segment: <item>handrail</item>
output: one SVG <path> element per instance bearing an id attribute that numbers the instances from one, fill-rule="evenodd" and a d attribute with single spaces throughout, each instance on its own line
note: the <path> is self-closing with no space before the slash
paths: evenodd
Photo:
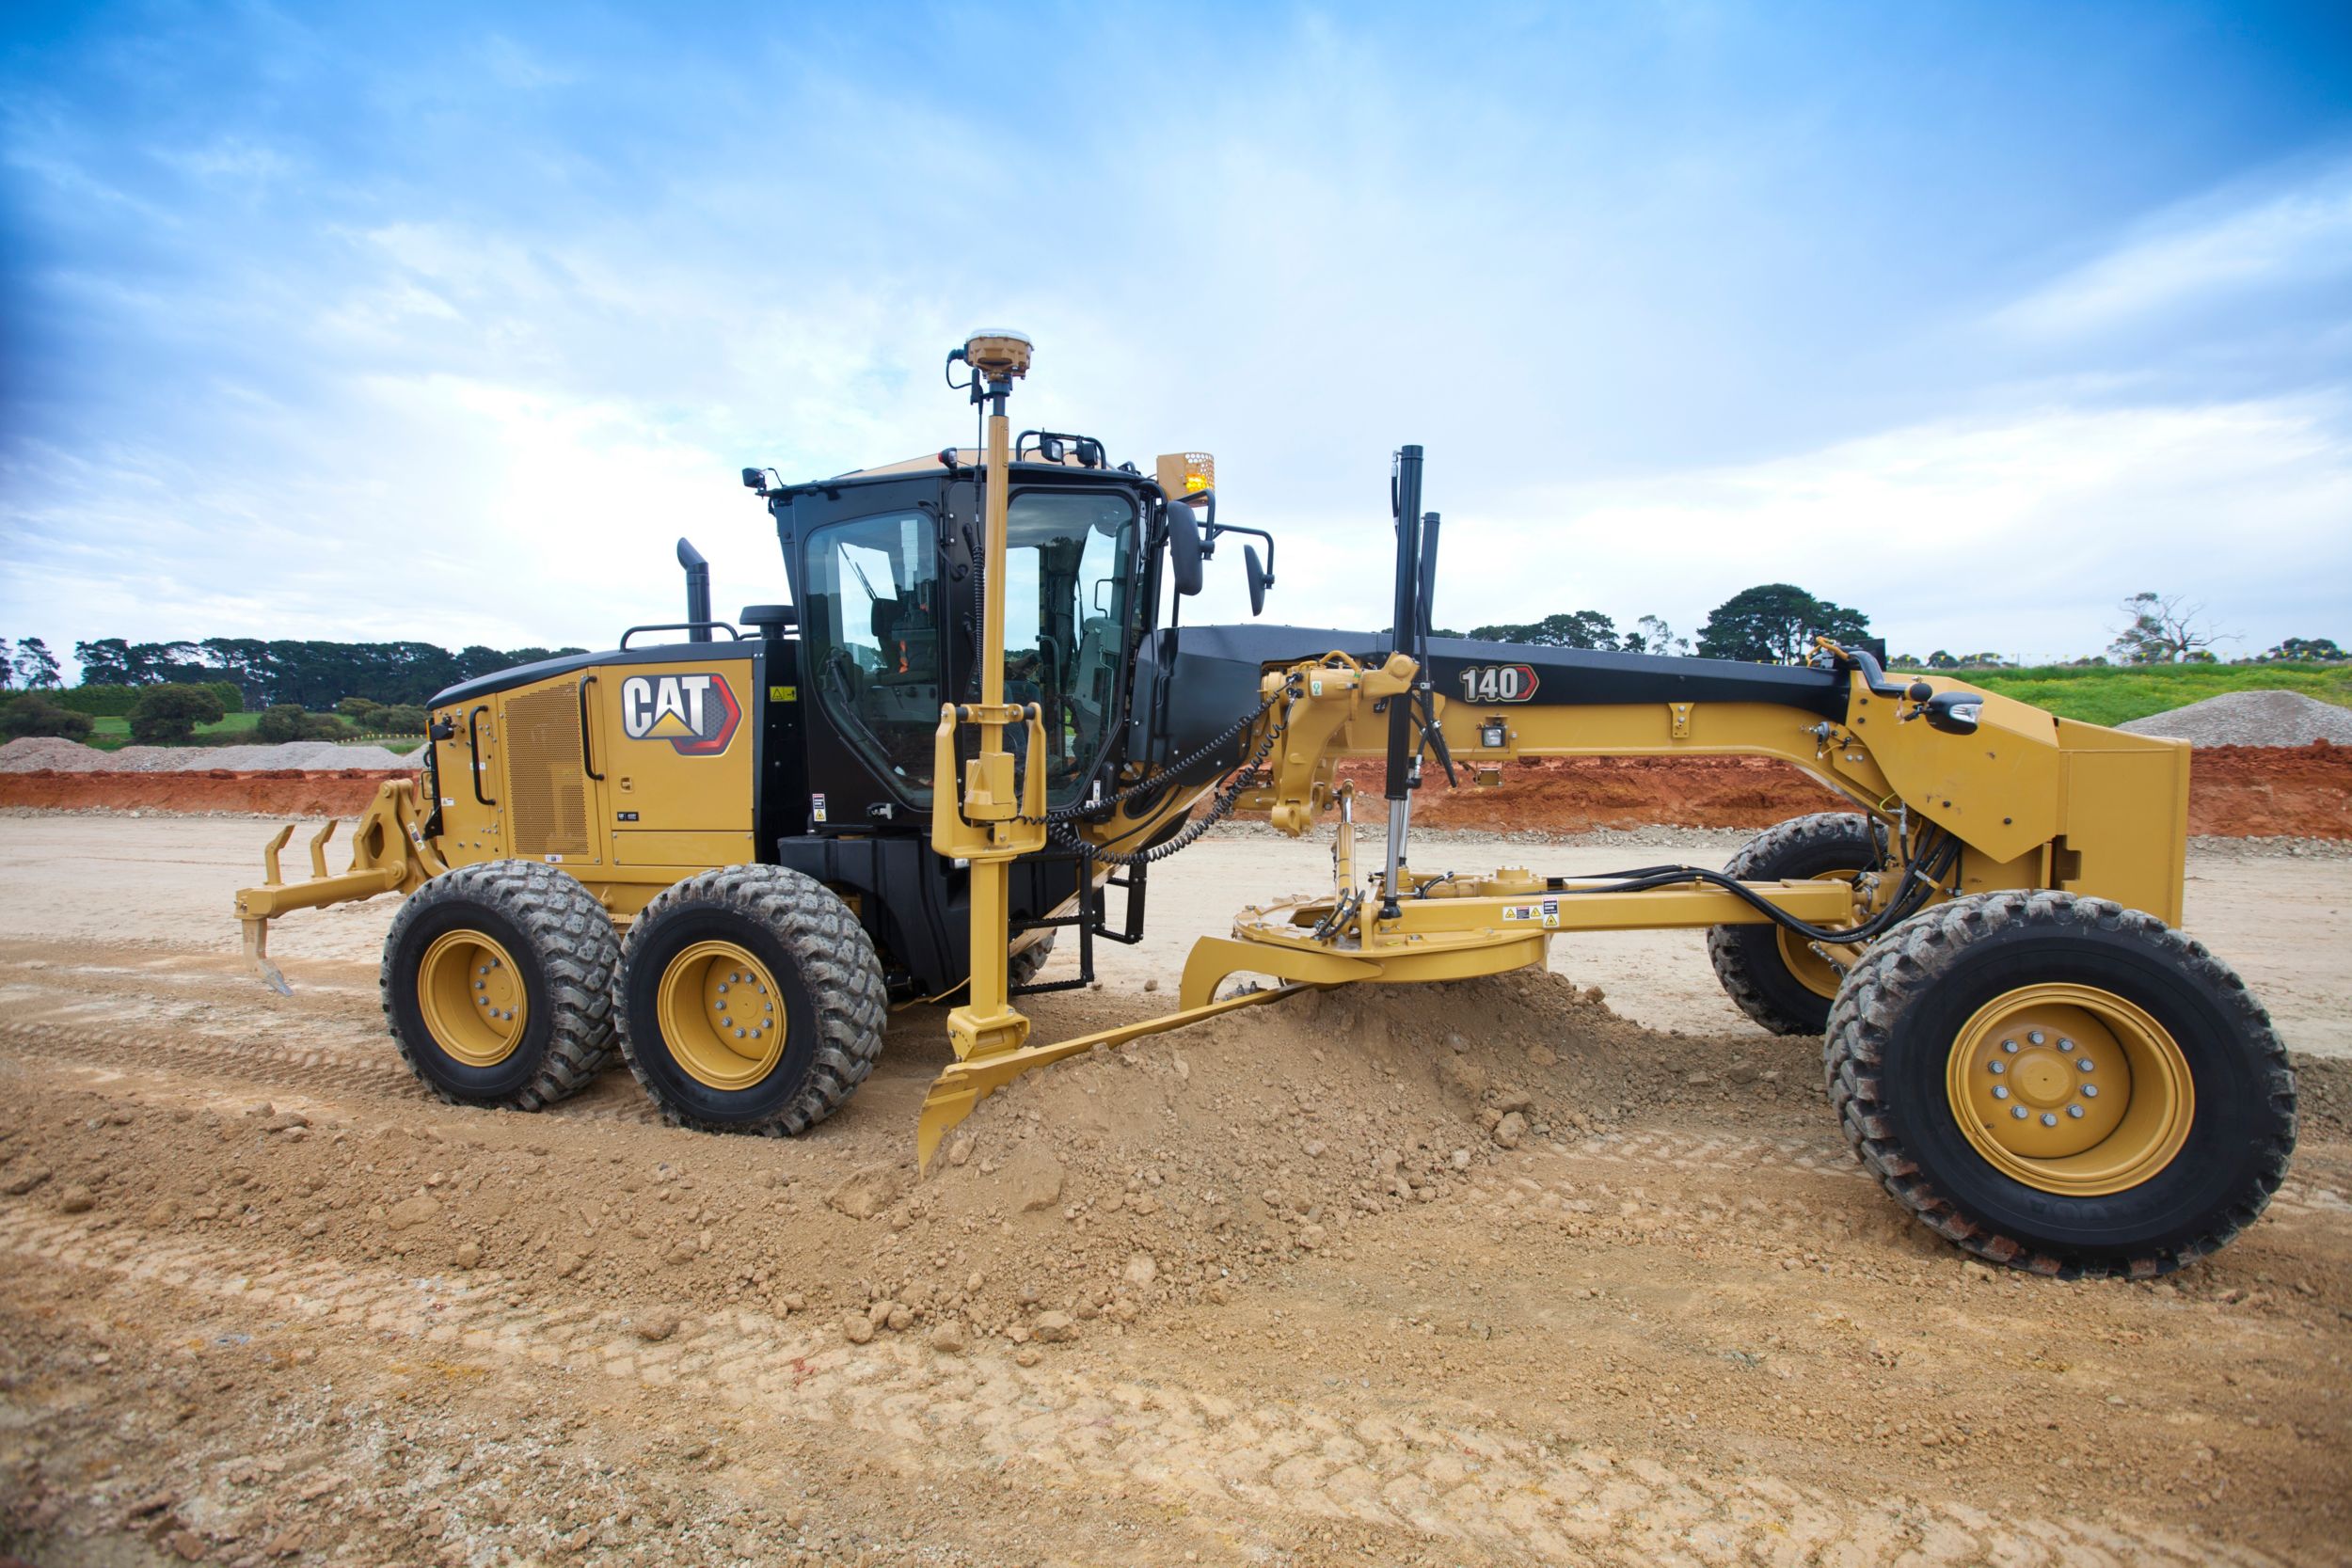
<path id="1" fill-rule="evenodd" d="M 592 673 L 582 676 L 578 688 L 583 771 L 588 779 L 596 782 L 604 782 L 605 776 L 594 768 L 591 740 L 591 718 L 588 701 L 588 687 L 597 680 L 597 676 Z"/>
<path id="2" fill-rule="evenodd" d="M 728 632 L 731 640 L 738 641 L 749 641 L 739 628 L 726 621 L 711 620 L 649 624 L 633 626 L 625 631 L 620 641 L 620 648 L 626 650 L 628 646 L 630 638 L 641 632 L 668 630 L 723 629 Z"/>
<path id="3" fill-rule="evenodd" d="M 470 708 L 468 717 L 470 768 L 472 789 L 478 802 L 487 806 L 495 806 L 498 802 L 483 794 L 481 785 L 482 770 L 477 724 L 479 715 L 488 710 L 488 705 L 483 704 Z"/>

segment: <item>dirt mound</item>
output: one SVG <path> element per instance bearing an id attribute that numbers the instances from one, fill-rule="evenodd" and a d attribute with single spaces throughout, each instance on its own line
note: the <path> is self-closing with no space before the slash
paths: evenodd
<path id="1" fill-rule="evenodd" d="M 1016 1311 L 1041 1304 L 1082 1321 L 1101 1315 L 1124 1323 L 1162 1301 L 1220 1301 L 1227 1281 L 1309 1253 L 1349 1255 L 1352 1227 L 1370 1216 L 1432 1201 L 1488 1174 L 1515 1149 L 1546 1148 L 1609 1128 L 1635 1103 L 1655 1105 L 1682 1092 L 1689 1064 L 1661 1056 L 1655 1037 L 1608 1010 L 1600 993 L 1547 972 L 1452 984 L 1302 994 L 1180 1034 L 1094 1053 L 1017 1080 L 951 1134 L 934 1176 L 914 1196 L 912 1241 L 994 1229 L 1012 1294 L 966 1307 L 975 1327 L 995 1333 L 1020 1326 Z"/>
<path id="2" fill-rule="evenodd" d="M 409 771 L 405 768 L 396 772 L 368 770 L 239 772 L 230 770 L 137 772 L 0 771 L 0 806 L 67 810 L 144 810 L 187 814 L 231 812 L 290 817 L 353 816 L 363 811 L 386 781 Z"/>
<path id="3" fill-rule="evenodd" d="M 0 746 L 0 772 L 40 771 L 118 772 L 339 770 L 350 769 L 410 771 L 413 761 L 375 745 L 341 745 L 328 741 L 179 747 L 128 746 L 111 752 L 58 737 L 27 737 Z"/>
<path id="4" fill-rule="evenodd" d="M 2285 689 L 2230 692 L 2117 726 L 2130 733 L 2188 740 L 2197 747 L 2228 746 L 2298 747 L 2319 742 L 2352 743 L 2352 710 Z"/>

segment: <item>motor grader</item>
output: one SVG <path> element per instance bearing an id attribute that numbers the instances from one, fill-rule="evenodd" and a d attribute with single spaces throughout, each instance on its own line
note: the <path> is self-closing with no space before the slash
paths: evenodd
<path id="1" fill-rule="evenodd" d="M 1240 533 L 1253 615 L 1274 581 L 1274 537 L 1220 519 L 1208 453 L 1114 466 L 1091 437 L 1010 428 L 1007 404 L 1032 355 L 1020 334 L 984 332 L 946 357 L 983 426 L 976 446 L 815 481 L 743 472 L 775 523 L 790 598 L 714 620 L 703 562 L 684 541 L 686 620 L 630 628 L 611 650 L 521 666 L 439 693 L 418 778 L 386 784 L 358 826 L 350 870 L 327 872 L 327 827 L 310 843 L 311 880 L 287 883 L 271 842 L 264 885 L 236 895 L 248 953 L 275 985 L 267 926 L 288 911 L 400 892 L 380 974 L 391 1037 L 418 1077 L 448 1101 L 533 1111 L 579 1088 L 618 1053 L 671 1121 L 711 1132 L 800 1134 L 842 1105 L 871 1069 L 893 1003 L 944 1001 L 955 1060 L 930 1088 L 916 1133 L 922 1162 L 978 1100 L 1032 1067 L 1321 988 L 1459 980 L 1545 963 L 1550 942 L 1597 929 L 1700 928 L 1731 999 L 1770 1031 L 1823 1037 L 1827 1097 L 1861 1162 L 1920 1220 L 1980 1257 L 2058 1275 L 2160 1273 L 2220 1245 L 2258 1214 L 2281 1179 L 2295 1136 L 2296 1084 L 2266 1014 L 2230 968 L 2181 932 L 2188 748 L 2061 719 L 1948 677 L 1890 678 L 1870 649 L 1823 641 L 1796 668 L 1476 641 L 1430 634 L 1439 516 L 1422 512 L 1423 452 L 1406 445 L 1392 457 L 1393 615 L 1383 632 L 1180 622 L 1222 537 Z M 1596 756 L 1767 756 L 1800 769 L 1849 803 L 1765 832 L 1720 871 L 1672 863 L 1566 878 L 1523 867 L 1433 872 L 1411 863 L 1410 807 L 1422 787 L 1494 785 L 1533 758 Z M 1294 835 L 1331 824 L 1331 885 L 1238 915 L 1229 934 L 1198 940 L 1173 1011 L 1073 1039 L 1034 1042 L 1017 997 L 1089 983 L 1096 942 L 1140 939 L 1151 867 L 1239 809 Z M 1377 831 L 1359 850 L 1345 758 L 1384 761 Z M 1040 979 L 1047 949 L 1066 930 L 1077 944 L 1074 977 Z"/>

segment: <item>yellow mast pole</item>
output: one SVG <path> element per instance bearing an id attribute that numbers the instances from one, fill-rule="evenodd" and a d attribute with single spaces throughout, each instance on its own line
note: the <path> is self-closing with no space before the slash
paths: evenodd
<path id="1" fill-rule="evenodd" d="M 1005 705 L 1005 583 L 1010 451 L 1007 401 L 1012 381 L 1025 375 L 1033 351 L 1029 340 L 1016 332 L 988 331 L 974 334 L 962 352 L 977 382 L 975 390 L 988 404 L 983 539 L 983 627 L 978 704 L 969 708 L 944 705 L 935 758 L 932 846 L 936 852 L 968 862 L 970 879 L 970 978 L 966 1003 L 950 1012 L 947 1028 L 959 1059 L 1018 1050 L 1026 1040 L 1029 1020 L 1010 1006 L 1009 993 L 1009 870 L 1011 860 L 1043 847 L 1043 732 L 1035 715 Z M 1025 721 L 1030 728 L 1026 777 L 1016 788 L 1012 756 L 1003 741 L 1006 725 Z M 980 729 L 979 752 L 961 768 L 962 787 L 958 800 L 954 734 L 960 722 L 977 722 Z"/>

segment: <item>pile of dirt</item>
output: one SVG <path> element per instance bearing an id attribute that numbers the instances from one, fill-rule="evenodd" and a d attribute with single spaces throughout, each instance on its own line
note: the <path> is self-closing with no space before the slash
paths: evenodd
<path id="1" fill-rule="evenodd" d="M 2352 744 L 2352 710 L 2285 689 L 2230 692 L 2117 726 L 2130 733 L 2188 740 L 2199 748 L 2227 746 L 2299 747 L 2320 742 Z"/>
<path id="2" fill-rule="evenodd" d="M 342 745 L 329 741 L 180 747 L 130 746 L 110 752 L 57 737 L 25 737 L 0 744 L 0 772 L 58 771 L 72 772 L 268 771 L 411 770 L 414 763 L 378 745 Z"/>
<path id="3" fill-rule="evenodd" d="M 82 1188 L 155 1228 L 210 1233 L 267 1223 L 311 1236 L 332 1230 L 357 1257 L 413 1270 L 496 1269 L 508 1281 L 564 1281 L 624 1308 L 688 1299 L 818 1315 L 855 1341 L 895 1331 L 1025 1344 L 1111 1332 L 1165 1307 L 1220 1303 L 1257 1275 L 1327 1253 L 1350 1258 L 1352 1229 L 1371 1217 L 1467 1192 L 1521 1151 L 1552 1151 L 1695 1093 L 1804 1094 L 1760 1041 L 1727 1064 L 1714 1041 L 1677 1051 L 1609 1010 L 1598 992 L 1543 971 L 1472 982 L 1295 995 L 1184 1033 L 1072 1060 L 1018 1080 L 954 1131 L 929 1178 L 918 1176 L 894 1125 L 887 1157 L 845 1167 L 832 1130 L 799 1142 L 712 1137 L 682 1146 L 651 1129 L 612 1128 L 609 1177 L 548 1193 L 550 1151 L 528 1118 L 482 1113 L 374 1127 L 273 1108 L 184 1111 L 145 1128 L 152 1161 L 127 1180 L 76 1122 L 18 1124 L 8 1148 L 17 1180 Z"/>
<path id="4" fill-rule="evenodd" d="M 1459 983 L 1300 994 L 1173 1036 L 1093 1053 L 1015 1081 L 950 1134 L 933 1176 L 907 1198 L 908 1249 L 919 1259 L 951 1238 L 995 1231 L 989 1248 L 1001 1286 L 965 1301 L 960 1309 L 975 1331 L 1020 1336 L 1041 1309 L 1126 1323 L 1163 1302 L 1221 1302 L 1230 1283 L 1311 1254 L 1350 1258 L 1353 1228 L 1369 1217 L 1436 1200 L 1491 1176 L 1518 1149 L 1557 1148 L 1686 1092 L 1691 1063 L 1658 1053 L 1655 1037 L 1609 1010 L 1600 992 L 1545 971 Z M 1742 1075 L 1759 1093 L 1777 1092 L 1778 1070 L 1714 1060 L 1717 1071 Z M 869 1198 L 855 1178 L 832 1202 L 860 1209 Z M 920 1274 L 875 1283 L 882 1291 L 923 1291 Z"/>

